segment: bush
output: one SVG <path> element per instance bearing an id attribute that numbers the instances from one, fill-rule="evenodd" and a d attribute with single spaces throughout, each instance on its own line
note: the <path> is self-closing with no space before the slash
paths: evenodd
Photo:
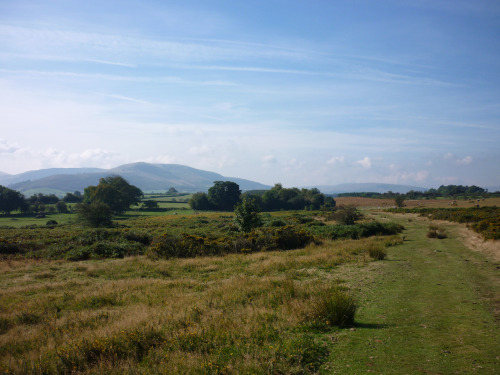
<path id="1" fill-rule="evenodd" d="M 107 204 L 97 201 L 90 204 L 77 204 L 76 206 L 77 218 L 79 222 L 86 226 L 93 227 L 108 227 L 112 225 L 112 216 L 113 214 L 111 208 Z"/>
<path id="2" fill-rule="evenodd" d="M 58 225 L 58 222 L 55 220 L 48 220 L 46 224 L 46 226 L 54 226 Z"/>

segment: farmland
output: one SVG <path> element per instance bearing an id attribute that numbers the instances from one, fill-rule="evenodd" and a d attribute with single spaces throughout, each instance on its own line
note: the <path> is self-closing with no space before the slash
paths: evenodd
<path id="1" fill-rule="evenodd" d="M 439 222 L 447 237 L 443 239 L 427 238 L 429 219 L 412 214 L 386 212 L 362 198 L 355 198 L 366 217 L 352 228 L 348 238 L 333 239 L 345 230 L 319 212 L 311 211 L 264 213 L 265 227 L 243 237 L 234 227 L 232 213 L 151 212 L 131 211 L 120 217 L 115 228 L 93 230 L 82 228 L 71 222 L 51 228 L 44 225 L 0 229 L 2 253 L 0 280 L 0 371 L 7 373 L 226 374 L 313 374 L 374 372 L 387 374 L 414 373 L 496 373 L 498 369 L 498 344 L 500 295 L 497 262 L 481 252 L 473 252 L 463 244 L 464 224 Z M 334 323 L 326 303 L 339 293 L 353 299 L 357 307 L 355 322 L 344 327 Z M 388 229 L 404 225 L 403 233 L 361 237 L 375 222 Z M 188 258 L 160 250 L 169 248 L 165 238 L 195 250 Z M 311 234 L 310 240 L 290 246 L 277 240 L 286 233 L 287 239 L 304 238 L 301 230 Z M 295 228 L 292 232 L 284 232 L 283 228 Z M 20 223 L 30 218 L 17 218 Z"/>

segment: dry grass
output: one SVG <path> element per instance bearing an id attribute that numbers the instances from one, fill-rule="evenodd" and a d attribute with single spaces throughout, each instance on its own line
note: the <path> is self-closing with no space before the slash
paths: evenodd
<path id="1" fill-rule="evenodd" d="M 16 373 L 47 373 L 89 372 L 134 373 L 136 366 L 144 366 L 144 373 L 289 373 L 313 373 L 319 365 L 313 361 L 323 359 L 321 342 L 307 338 L 307 318 L 315 307 L 313 302 L 318 295 L 340 284 L 334 272 L 340 264 L 349 263 L 362 266 L 371 260 L 366 251 L 374 243 L 383 243 L 387 240 L 374 238 L 357 241 L 339 241 L 310 246 L 301 250 L 203 258 L 162 260 L 153 261 L 144 257 L 134 257 L 117 260 L 72 262 L 5 261 L 0 263 L 2 292 L 0 296 L 0 372 L 6 370 Z M 307 360 L 308 351 L 320 351 Z"/>
<path id="2" fill-rule="evenodd" d="M 472 200 L 472 202 L 461 200 L 456 200 L 456 205 L 452 206 L 453 199 L 416 200 L 404 200 L 405 207 L 410 208 L 422 207 L 435 208 L 458 207 L 463 207 L 467 208 L 479 205 L 480 207 L 491 206 L 500 206 L 500 198 L 488 198 L 483 201 Z M 394 199 L 381 199 L 358 197 L 339 197 L 335 198 L 337 205 L 354 205 L 358 207 L 371 208 L 384 208 L 395 207 Z"/>

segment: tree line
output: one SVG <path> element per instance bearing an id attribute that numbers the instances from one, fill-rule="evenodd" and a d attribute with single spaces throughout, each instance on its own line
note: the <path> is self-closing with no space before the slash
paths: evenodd
<path id="1" fill-rule="evenodd" d="M 484 196 L 496 193 L 490 193 L 485 189 L 474 185 L 470 186 L 456 185 L 442 185 L 436 189 L 432 188 L 425 191 L 419 191 L 411 190 L 406 193 L 397 193 L 390 191 L 384 193 L 370 192 L 363 192 L 341 193 L 336 196 L 341 197 L 363 197 L 370 198 L 391 199 L 395 199 L 400 196 L 407 200 L 409 199 L 413 200 L 420 199 L 453 198 L 460 196 L 464 197 L 467 196 Z"/>
<path id="2" fill-rule="evenodd" d="M 194 194 L 189 202 L 190 207 L 195 210 L 233 211 L 236 205 L 246 200 L 252 200 L 254 205 L 261 211 L 292 210 L 315 210 L 325 207 L 335 207 L 335 200 L 331 197 L 325 196 L 316 188 L 309 189 L 285 188 L 279 183 L 275 184 L 274 187 L 268 190 L 255 190 L 246 192 L 242 194 L 238 184 L 228 181 L 215 181 L 213 186 L 208 189 L 208 193 L 200 192 Z"/>

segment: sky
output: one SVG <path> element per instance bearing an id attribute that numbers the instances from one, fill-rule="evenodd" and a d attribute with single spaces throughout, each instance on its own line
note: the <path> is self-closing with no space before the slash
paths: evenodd
<path id="1" fill-rule="evenodd" d="M 180 164 L 268 184 L 282 183 L 285 187 L 331 185 L 343 183 L 375 182 L 431 187 L 450 184 L 500 186 L 500 6 L 499 0 L 259 0 L 245 1 L 223 0 L 97 0 L 1 0 L 0 11 L 0 171 L 11 174 L 52 167 L 91 167 L 110 168 L 135 161 Z"/>

